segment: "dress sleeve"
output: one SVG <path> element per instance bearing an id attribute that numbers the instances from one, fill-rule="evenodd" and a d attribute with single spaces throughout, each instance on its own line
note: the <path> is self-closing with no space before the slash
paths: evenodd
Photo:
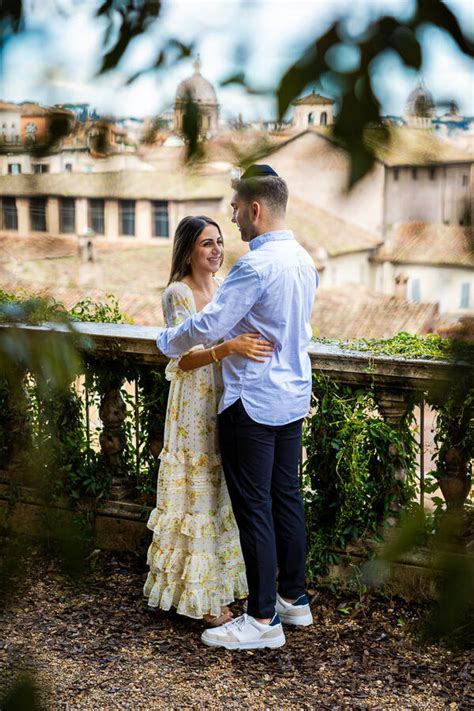
<path id="1" fill-rule="evenodd" d="M 169 285 L 163 293 L 162 301 L 163 313 L 167 327 L 171 327 L 176 326 L 182 323 L 190 316 L 194 313 L 190 300 L 189 291 L 184 284 L 176 282 Z M 165 376 L 167 380 L 172 381 L 177 379 L 189 377 L 193 371 L 183 371 L 179 366 L 179 362 L 182 357 L 193 350 L 199 350 L 204 347 L 200 344 L 195 346 L 173 358 L 169 362 L 165 370 Z"/>
<path id="2" fill-rule="evenodd" d="M 179 325 L 189 317 L 193 312 L 189 300 L 189 295 L 185 285 L 178 283 L 171 283 L 165 290 L 162 297 L 162 305 L 165 322 L 168 328 Z"/>

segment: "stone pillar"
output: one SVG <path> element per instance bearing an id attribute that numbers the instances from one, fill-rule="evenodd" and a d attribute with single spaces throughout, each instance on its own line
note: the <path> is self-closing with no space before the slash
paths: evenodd
<path id="1" fill-rule="evenodd" d="M 80 235 L 84 233 L 88 229 L 89 225 L 88 212 L 88 200 L 85 198 L 78 198 L 75 203 L 76 219 L 76 233 Z"/>
<path id="2" fill-rule="evenodd" d="M 16 202 L 18 222 L 18 234 L 23 236 L 27 236 L 30 232 L 29 206 L 29 202 L 28 198 L 16 198 Z"/>
<path id="3" fill-rule="evenodd" d="M 59 213 L 59 202 L 58 198 L 54 197 L 47 197 L 46 216 L 47 232 L 54 235 L 60 234 Z"/>
<path id="4" fill-rule="evenodd" d="M 5 389 L 2 405 L 2 417 L 9 430 L 6 458 L 3 463 L 3 467 L 0 471 L 0 481 L 8 482 L 15 480 L 16 484 L 23 483 L 24 478 L 28 473 L 27 469 L 28 457 L 31 444 L 30 437 L 31 433 L 28 421 L 28 397 L 25 385 L 26 377 L 26 371 L 18 367 L 11 382 L 3 380 L 2 385 Z"/>
<path id="5" fill-rule="evenodd" d="M 135 227 L 135 233 L 138 240 L 151 240 L 152 236 L 152 205 L 150 200 L 136 200 Z"/>
<path id="6" fill-rule="evenodd" d="M 379 410 L 386 422 L 395 429 L 400 431 L 411 404 L 411 399 L 409 393 L 401 389 L 386 387 L 376 387 L 376 399 Z M 394 515 L 398 514 L 403 506 L 399 496 L 400 491 L 398 482 L 403 483 L 406 478 L 406 473 L 400 455 L 404 454 L 393 444 L 389 444 L 389 452 L 395 462 L 395 467 L 393 487 L 393 498 L 390 508 Z M 387 523 L 396 524 L 396 518 L 389 518 Z"/>
<path id="7" fill-rule="evenodd" d="M 119 206 L 117 200 L 105 200 L 104 210 L 105 230 L 105 237 L 110 238 L 118 238 L 120 234 L 119 223 Z"/>
<path id="8" fill-rule="evenodd" d="M 120 384 L 115 387 L 109 387 L 102 396 L 99 414 L 103 427 L 99 440 L 107 470 L 112 474 L 112 484 L 110 494 L 111 500 L 121 500 L 133 498 L 134 486 L 126 477 L 124 468 L 123 457 L 126 441 L 124 422 L 126 415 L 126 406 L 120 391 Z"/>

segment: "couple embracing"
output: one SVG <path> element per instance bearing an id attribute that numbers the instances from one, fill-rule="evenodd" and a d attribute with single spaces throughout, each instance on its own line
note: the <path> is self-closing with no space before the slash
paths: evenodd
<path id="1" fill-rule="evenodd" d="M 311 391 L 311 368 L 307 348 L 312 335 L 310 319 L 318 278 L 313 261 L 284 226 L 288 192 L 285 181 L 267 165 L 253 165 L 233 184 L 232 219 L 251 250 L 237 261 L 223 282 L 215 277 L 223 258 L 223 240 L 219 225 L 207 217 L 186 217 L 179 224 L 175 236 L 170 282 L 162 298 L 167 327 L 158 335 L 157 346 L 171 359 L 166 374 L 171 382 L 157 492 L 157 505 L 147 522 L 154 534 L 148 555 L 149 572 L 144 591 L 150 606 L 165 609 L 176 608 L 178 613 L 202 620 L 208 627 L 201 636 L 206 645 L 234 649 L 280 647 L 286 642 L 282 624 L 308 625 L 313 621 L 305 589 L 305 524 L 298 477 L 302 421 L 308 411 Z M 247 612 L 233 620 L 227 604 L 248 594 Z"/>

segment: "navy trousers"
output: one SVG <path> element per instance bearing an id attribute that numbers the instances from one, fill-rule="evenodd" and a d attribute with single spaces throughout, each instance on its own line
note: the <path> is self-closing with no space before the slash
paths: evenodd
<path id="1" fill-rule="evenodd" d="M 225 476 L 238 527 L 249 587 L 248 614 L 258 618 L 268 618 L 273 616 L 275 611 L 277 576 L 278 569 L 278 591 L 284 598 L 297 598 L 304 593 L 305 576 L 306 539 L 303 506 L 299 489 L 298 465 L 301 448 L 302 419 L 279 427 L 259 424 L 248 416 L 240 399 L 218 415 L 219 444 Z"/>

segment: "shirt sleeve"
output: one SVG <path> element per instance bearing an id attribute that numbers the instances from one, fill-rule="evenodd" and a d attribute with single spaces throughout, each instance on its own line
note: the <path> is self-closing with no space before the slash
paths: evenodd
<path id="1" fill-rule="evenodd" d="M 213 301 L 198 313 L 185 320 L 182 324 L 172 328 L 165 329 L 157 336 L 157 346 L 168 357 L 175 358 L 195 345 L 202 343 L 207 343 L 221 339 L 245 316 L 261 296 L 262 288 L 258 273 L 243 260 L 239 260 L 234 266 L 220 287 Z"/>

